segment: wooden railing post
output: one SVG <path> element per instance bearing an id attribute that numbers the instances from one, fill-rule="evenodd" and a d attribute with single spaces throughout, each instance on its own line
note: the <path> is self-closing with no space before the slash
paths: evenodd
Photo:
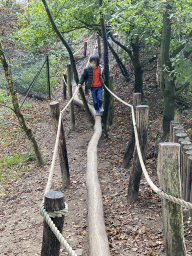
<path id="1" fill-rule="evenodd" d="M 67 75 L 65 74 L 63 74 L 63 99 L 64 99 L 68 98 L 66 97 L 67 85 L 66 86 L 67 82 Z"/>
<path id="2" fill-rule="evenodd" d="M 157 170 L 160 185 L 165 193 L 176 197 L 181 199 L 181 192 L 180 169 L 180 145 L 177 143 L 166 142 L 168 143 L 159 143 L 159 150 Z M 172 255 L 186 256 L 186 250 L 184 238 L 183 223 L 182 206 L 178 204 L 168 201 L 170 200 L 162 199 L 163 223 L 164 227 L 165 241 L 166 256 L 174 256 Z"/>
<path id="3" fill-rule="evenodd" d="M 62 179 L 62 183 L 64 188 L 66 188 L 69 186 L 70 182 L 70 178 L 68 161 L 66 143 L 64 130 L 62 122 L 61 123 L 61 129 L 59 139 L 58 150 L 60 163 Z M 59 102 L 55 101 L 54 101 L 50 103 L 50 106 L 53 123 L 55 133 L 57 133 L 59 117 L 60 113 L 59 106 Z"/>
<path id="4" fill-rule="evenodd" d="M 111 94 L 110 96 L 110 103 L 109 108 L 108 119 L 108 123 L 110 127 L 113 123 L 113 116 L 114 108 L 113 110 L 114 104 L 113 105 L 114 100 L 113 100 L 114 98 Z M 114 77 L 110 76 L 109 81 L 109 88 L 113 93 L 113 78 Z"/>
<path id="5" fill-rule="evenodd" d="M 86 57 L 87 51 L 87 42 L 84 42 L 84 57 Z"/>
<path id="6" fill-rule="evenodd" d="M 147 140 L 148 122 L 149 106 L 145 105 L 139 105 L 137 106 L 136 107 L 136 123 L 139 139 L 140 147 L 143 158 L 144 162 L 145 161 L 147 145 Z M 138 198 L 140 181 L 142 172 L 142 170 L 138 156 L 136 146 L 134 152 L 133 167 L 130 175 L 128 188 L 127 203 L 131 203 L 135 201 Z"/>
<path id="7" fill-rule="evenodd" d="M 122 167 L 128 169 L 132 158 L 133 156 L 134 149 L 135 145 L 135 139 L 133 126 L 132 125 L 131 132 L 131 137 L 127 147 L 124 154 L 122 165 Z M 141 93 L 133 93 L 133 103 L 134 111 L 136 110 L 136 106 L 141 104 Z"/>
<path id="8" fill-rule="evenodd" d="M 72 85 L 71 83 L 72 79 L 71 64 L 68 64 L 67 67 L 67 77 L 68 91 L 69 97 L 71 100 L 72 96 Z M 75 122 L 74 109 L 74 105 L 73 100 L 70 105 L 71 122 L 71 129 L 74 130 L 75 130 Z"/>
<path id="9" fill-rule="evenodd" d="M 187 169 L 189 170 L 190 176 L 190 180 L 188 181 L 189 183 L 189 188 L 188 192 L 189 198 L 189 202 L 192 203 L 192 156 L 191 154 L 188 158 Z M 192 219 L 192 209 L 190 209 L 189 214 Z"/>
<path id="10" fill-rule="evenodd" d="M 176 120 L 172 120 L 170 123 L 170 142 L 173 142 L 173 127 L 179 125 L 180 123 L 180 122 Z"/>
<path id="11" fill-rule="evenodd" d="M 41 256 L 59 256 L 60 250 L 60 243 L 44 219 L 43 239 L 42 243 Z M 64 194 L 58 191 L 50 191 L 52 192 L 48 192 L 45 196 L 44 206 L 46 211 L 48 212 L 52 212 L 62 210 L 65 208 L 64 199 Z M 60 217 L 51 218 L 54 223 L 60 232 L 62 232 L 64 221 L 64 216 Z"/>

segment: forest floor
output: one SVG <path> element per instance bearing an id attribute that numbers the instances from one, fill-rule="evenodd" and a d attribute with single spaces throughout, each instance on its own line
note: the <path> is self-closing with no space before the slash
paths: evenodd
<path id="1" fill-rule="evenodd" d="M 98 173 L 102 191 L 106 229 L 110 247 L 111 255 L 127 255 L 131 256 L 144 255 L 165 256 L 163 233 L 161 199 L 151 189 L 142 175 L 139 197 L 135 203 L 127 205 L 126 201 L 127 195 L 129 176 L 131 168 L 127 169 L 121 168 L 123 155 L 131 135 L 131 110 L 114 99 L 114 114 L 113 125 L 108 127 L 108 138 L 100 140 L 98 146 Z M 55 135 L 50 114 L 49 101 L 39 101 L 29 97 L 21 110 L 33 130 L 46 163 L 38 168 L 33 156 L 28 160 L 28 164 L 19 176 L 9 178 L 4 177 L 0 184 L 0 256 L 7 255 L 17 255 L 21 256 L 28 255 L 41 255 L 41 250 L 43 227 L 43 219 L 39 212 L 39 208 L 43 198 L 49 172 L 55 141 Z M 88 237 L 87 208 L 87 194 L 85 180 L 87 157 L 87 146 L 93 134 L 93 128 L 87 118 L 83 108 L 75 106 L 75 131 L 71 130 L 69 108 L 63 115 L 63 121 L 66 139 L 71 181 L 70 187 L 64 191 L 62 187 L 59 161 L 57 157 L 52 185 L 52 190 L 58 190 L 64 193 L 69 210 L 65 217 L 63 235 L 74 250 L 82 249 L 84 256 L 89 256 Z M 146 165 L 149 174 L 153 182 L 158 186 L 157 171 L 157 150 L 162 134 L 161 127 L 163 106 L 161 94 L 156 82 L 155 70 L 151 72 L 144 71 L 144 104 L 149 104 L 149 118 L 148 145 Z M 31 150 L 26 137 L 18 126 L 10 125 L 0 127 L 2 136 L 0 140 L 1 149 L 1 158 L 15 153 L 25 153 Z M 129 66 L 130 82 L 126 83 L 121 75 L 117 66 L 111 58 L 111 70 L 114 80 L 114 92 L 125 101 L 132 103 L 134 83 L 133 68 Z M 184 225 L 185 239 L 188 255 L 192 255 L 192 224 L 190 218 L 184 218 Z M 62 91 L 62 83 L 60 83 L 51 99 L 60 102 L 60 110 L 66 105 L 68 100 L 63 100 Z M 189 129 L 192 115 L 191 108 L 187 113 L 181 115 L 177 112 L 187 129 Z M 14 116 L 6 109 L 0 114 L 8 122 L 16 122 Z M 93 53 L 94 37 L 88 42 L 88 56 Z M 87 57 L 78 64 L 78 72 L 81 73 L 87 61 Z M 14 173 L 18 173 L 19 169 L 17 165 L 11 167 Z M 68 255 L 62 247 L 60 255 Z M 88 100 L 91 104 L 91 96 Z"/>

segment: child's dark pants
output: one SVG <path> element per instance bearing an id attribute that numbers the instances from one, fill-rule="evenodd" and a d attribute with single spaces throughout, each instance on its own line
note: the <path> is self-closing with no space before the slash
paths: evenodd
<path id="1" fill-rule="evenodd" d="M 91 87 L 91 91 L 93 100 L 93 104 L 96 111 L 98 111 L 102 106 L 102 100 L 103 102 L 102 95 L 102 90 L 103 92 L 102 86 L 98 87 Z"/>

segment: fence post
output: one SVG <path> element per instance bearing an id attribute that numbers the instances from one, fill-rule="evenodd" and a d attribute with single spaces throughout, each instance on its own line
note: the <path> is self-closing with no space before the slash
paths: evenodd
<path id="1" fill-rule="evenodd" d="M 180 122 L 176 120 L 172 120 L 170 123 L 170 142 L 173 142 L 173 127 L 179 125 L 180 123 Z"/>
<path id="2" fill-rule="evenodd" d="M 189 195 L 189 202 L 192 203 L 192 156 L 191 154 L 188 158 L 188 160 L 187 167 L 190 173 L 190 179 L 189 183 L 190 181 L 188 193 Z M 190 217 L 192 218 L 192 209 L 190 209 L 189 212 Z"/>
<path id="3" fill-rule="evenodd" d="M 157 168 L 157 172 L 160 184 L 164 192 L 168 194 L 176 197 L 181 199 L 181 192 L 180 169 L 180 145 L 177 143 L 166 142 L 168 143 L 159 143 L 159 151 Z M 165 241 L 166 256 L 174 256 L 172 255 L 186 256 L 186 250 L 184 238 L 183 223 L 182 206 L 178 204 L 169 201 L 165 199 L 162 199 L 163 223 L 164 227 Z"/>
<path id="4" fill-rule="evenodd" d="M 84 57 L 86 57 L 87 49 L 87 42 L 84 42 Z"/>
<path id="5" fill-rule="evenodd" d="M 72 85 L 71 83 L 72 79 L 71 64 L 68 64 L 67 67 L 67 79 L 68 89 L 69 97 L 71 100 L 72 96 Z M 74 130 L 75 130 L 75 120 L 74 111 L 74 107 L 73 100 L 70 105 L 71 122 L 71 129 Z"/>
<path id="6" fill-rule="evenodd" d="M 128 169 L 130 164 L 130 160 L 132 159 L 135 145 L 135 139 L 133 125 L 132 127 L 131 134 L 131 138 L 125 151 L 123 160 L 122 165 L 122 167 Z M 133 93 L 133 103 L 134 111 L 136 110 L 136 106 L 141 104 L 141 93 Z"/>
<path id="7" fill-rule="evenodd" d="M 173 129 L 172 133 L 173 139 L 172 137 L 173 141 L 172 142 L 176 143 L 176 134 L 179 132 L 184 132 L 183 127 L 180 125 L 176 125 L 172 127 L 172 131 Z"/>
<path id="8" fill-rule="evenodd" d="M 176 132 L 175 143 L 178 143 L 179 139 L 183 138 L 184 140 L 187 136 L 187 134 L 183 132 L 178 132 L 177 134 Z"/>
<path id="9" fill-rule="evenodd" d="M 99 58 L 100 57 L 101 59 L 101 46 L 100 37 L 98 33 L 97 37 L 98 49 Z"/>
<path id="10" fill-rule="evenodd" d="M 114 108 L 113 108 L 114 106 L 113 101 L 114 103 L 113 97 L 114 96 L 110 95 L 110 101 L 109 108 L 108 119 L 108 123 L 110 127 L 113 123 L 113 116 Z M 114 77 L 110 76 L 109 81 L 109 88 L 113 93 L 113 78 Z"/>
<path id="11" fill-rule="evenodd" d="M 64 188 L 66 188 L 69 186 L 70 182 L 70 178 L 68 161 L 66 144 L 65 137 L 65 135 L 63 125 L 61 120 L 61 129 L 59 139 L 58 149 L 60 164 L 62 179 L 62 183 Z M 50 103 L 50 106 L 53 123 L 55 133 L 57 133 L 59 117 L 60 112 L 59 107 L 59 102 L 55 101 L 54 101 Z"/>
<path id="12" fill-rule="evenodd" d="M 63 74 L 63 99 L 64 99 L 68 98 L 66 97 L 67 85 L 67 75 L 65 74 Z"/>
<path id="13" fill-rule="evenodd" d="M 60 248 L 60 243 L 44 219 L 43 237 L 41 253 L 41 256 L 59 256 Z M 45 196 L 44 206 L 46 211 L 48 212 L 52 212 L 62 210 L 65 208 L 64 199 L 64 194 L 58 191 L 50 191 L 52 192 L 48 192 Z M 64 220 L 64 216 L 60 217 L 51 218 L 54 223 L 60 232 L 62 232 Z"/>
<path id="14" fill-rule="evenodd" d="M 188 168 L 188 160 L 189 158 L 192 154 L 192 145 L 188 146 L 184 153 L 185 155 L 185 159 L 184 157 L 186 164 L 186 169 L 185 167 L 186 174 L 185 172 L 184 187 L 184 197 L 183 197 L 185 201 L 189 202 L 190 200 L 190 193 L 189 188 L 190 190 L 191 177 L 190 172 L 190 168 Z"/>
<path id="15" fill-rule="evenodd" d="M 145 161 L 147 145 L 147 138 L 148 122 L 149 106 L 145 105 L 140 105 L 136 106 L 136 123 L 138 132 L 140 147 L 144 162 Z M 140 181 L 142 172 L 142 170 L 138 156 L 136 146 L 134 152 L 133 167 L 130 175 L 128 188 L 127 203 L 131 203 L 135 201 L 138 198 Z"/>
<path id="16" fill-rule="evenodd" d="M 51 99 L 51 93 L 50 82 L 50 78 L 49 65 L 49 57 L 47 54 L 47 77 L 48 87 L 49 95 L 49 99 Z"/>

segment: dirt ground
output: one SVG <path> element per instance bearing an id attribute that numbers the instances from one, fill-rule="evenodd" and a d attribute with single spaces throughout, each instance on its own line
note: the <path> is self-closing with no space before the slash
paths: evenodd
<path id="1" fill-rule="evenodd" d="M 114 100 L 114 115 L 113 126 L 108 127 L 108 138 L 100 140 L 98 147 L 98 172 L 103 196 L 104 214 L 111 255 L 127 255 L 131 256 L 144 255 L 165 256 L 164 245 L 161 206 L 161 200 L 150 188 L 143 176 L 141 181 L 139 198 L 134 204 L 127 205 L 126 200 L 130 169 L 126 170 L 121 167 L 124 152 L 131 135 L 131 113 L 129 108 Z M 55 141 L 55 136 L 50 116 L 49 101 L 43 102 L 28 98 L 27 103 L 33 103 L 33 108 L 25 109 L 25 115 L 30 114 L 29 122 L 30 122 L 42 152 L 45 163 L 42 167 L 35 166 L 33 161 L 26 172 L 16 180 L 0 183 L 0 191 L 4 193 L 0 198 L 0 255 L 30 255 L 41 255 L 41 250 L 43 227 L 43 219 L 39 212 L 39 208 L 43 198 L 49 172 Z M 75 106 L 75 131 L 71 130 L 69 108 L 63 115 L 63 121 L 65 132 L 70 170 L 71 183 L 69 189 L 63 190 L 61 180 L 59 161 L 57 158 L 52 185 L 52 189 L 62 191 L 65 196 L 65 201 L 68 205 L 69 210 L 65 217 L 63 235 L 74 250 L 82 249 L 84 256 L 89 256 L 87 213 L 87 195 L 85 179 L 87 156 L 87 146 L 93 134 L 93 128 L 88 121 L 85 112 L 82 108 Z M 159 116 L 162 109 L 157 103 L 160 98 L 159 88 L 156 86 L 155 75 L 144 74 L 145 103 L 150 103 L 148 143 L 146 166 L 152 180 L 158 186 L 156 166 L 157 166 L 157 143 L 161 134 Z M 133 85 L 133 71 L 131 67 L 129 71 L 131 76 L 130 82 L 126 83 L 121 76 L 120 72 L 114 63 L 114 79 L 115 93 L 124 100 L 132 103 Z M 184 224 L 185 238 L 188 255 L 192 255 L 192 243 L 191 222 L 190 218 L 184 218 Z M 61 110 L 68 102 L 62 98 L 62 82 L 58 87 L 52 99 L 59 101 Z M 29 147 L 26 137 L 23 145 L 13 146 L 12 151 L 16 146 L 21 153 Z M 88 42 L 88 55 L 92 53 L 94 38 Z M 85 59 L 77 66 L 80 74 L 88 59 Z M 59 255 L 68 255 L 62 247 Z"/>

